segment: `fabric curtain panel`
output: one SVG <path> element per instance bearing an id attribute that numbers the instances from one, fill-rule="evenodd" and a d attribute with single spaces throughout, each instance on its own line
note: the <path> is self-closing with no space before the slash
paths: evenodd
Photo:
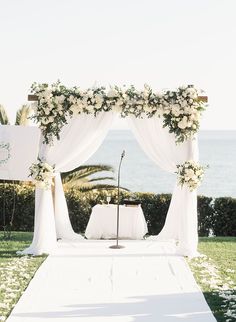
<path id="1" fill-rule="evenodd" d="M 166 171 L 174 174 L 177 170 L 176 165 L 183 163 L 188 160 L 198 161 L 198 146 L 197 137 L 193 140 L 189 140 L 179 144 L 175 144 L 175 138 L 174 134 L 170 133 L 167 128 L 163 128 L 163 124 L 162 119 L 158 117 L 146 118 L 141 119 L 130 116 L 128 119 L 129 124 L 138 142 L 143 150 L 147 155 L 151 159 L 161 168 Z M 173 192 L 170 206 L 167 215 L 164 227 L 158 236 L 154 236 L 156 240 L 166 240 L 173 239 L 178 241 L 178 253 L 182 255 L 191 256 L 195 256 L 197 252 L 198 233 L 197 232 L 197 195 L 196 191 L 191 192 L 186 186 L 180 187 L 176 182 Z"/>
<path id="2" fill-rule="evenodd" d="M 52 190 L 44 190 L 36 188 L 35 222 L 34 228 L 34 237 L 32 243 L 29 248 L 25 249 L 22 253 L 38 255 L 44 253 L 50 253 L 56 246 L 56 242 L 58 238 L 63 239 L 82 239 L 83 237 L 73 231 L 68 214 L 68 210 L 60 176 L 60 172 L 66 172 L 72 170 L 87 161 L 97 150 L 103 141 L 113 121 L 114 112 L 104 112 L 99 114 L 95 117 L 91 115 L 83 114 L 68 121 L 68 124 L 64 126 L 60 134 L 60 140 L 54 140 L 53 146 L 41 144 L 39 151 L 39 157 L 42 158 L 51 165 L 55 165 L 56 177 L 55 175 L 54 198 L 52 196 Z"/>

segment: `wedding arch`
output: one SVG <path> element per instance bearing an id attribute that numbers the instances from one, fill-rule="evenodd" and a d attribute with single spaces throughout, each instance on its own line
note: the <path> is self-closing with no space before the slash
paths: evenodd
<path id="1" fill-rule="evenodd" d="M 197 135 L 201 113 L 206 108 L 207 97 L 201 95 L 192 85 L 180 87 L 174 91 L 167 90 L 160 93 L 154 92 L 147 84 L 142 91 L 136 90 L 134 86 L 121 88 L 117 86 L 107 89 L 100 87 L 83 90 L 77 87 L 68 88 L 58 82 L 51 85 L 34 83 L 28 99 L 34 102 L 34 114 L 32 118 L 36 121 L 41 131 L 38 162 L 34 163 L 30 168 L 31 175 L 36 184 L 34 237 L 31 245 L 23 252 L 36 255 L 52 252 L 56 245 L 57 239 L 82 239 L 83 237 L 73 231 L 69 218 L 67 206 L 60 176 L 60 172 L 70 171 L 86 161 L 96 151 L 103 141 L 109 129 L 114 117 L 117 113 L 128 120 L 129 125 L 142 149 L 159 167 L 168 172 L 177 173 L 177 182 L 174 188 L 164 227 L 157 237 L 159 239 L 175 239 L 178 243 L 178 253 L 188 256 L 195 256 L 197 251 L 197 196 L 196 189 L 202 179 L 204 168 L 198 164 L 198 150 Z M 54 183 L 52 190 L 52 179 Z"/>

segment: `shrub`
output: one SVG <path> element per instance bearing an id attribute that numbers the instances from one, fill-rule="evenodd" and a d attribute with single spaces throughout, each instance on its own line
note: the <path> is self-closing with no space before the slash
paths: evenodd
<path id="1" fill-rule="evenodd" d="M 198 232 L 199 236 L 209 236 L 209 234 L 213 229 L 213 224 L 212 224 L 214 212 L 213 203 L 213 198 L 204 196 L 198 196 Z"/>
<path id="2" fill-rule="evenodd" d="M 148 231 L 150 235 L 155 235 L 159 233 L 163 227 L 164 225 L 169 206 L 171 198 L 171 194 L 158 194 L 158 195 L 150 193 L 137 193 L 137 198 L 141 201 L 141 205 L 148 227 Z"/>
<path id="3" fill-rule="evenodd" d="M 34 189 L 31 185 L 17 184 L 8 184 L 0 183 L 0 230 L 2 230 L 4 225 L 4 216 L 5 218 L 5 225 L 12 230 L 27 231 L 33 231 L 34 221 Z M 236 236 L 236 199 L 232 198 L 216 198 L 214 201 L 212 198 L 204 196 L 198 196 L 198 214 L 199 236 L 208 236 L 211 229 L 216 236 Z M 111 203 L 117 203 L 117 191 L 84 192 L 82 193 L 75 189 L 71 189 L 65 193 L 72 226 L 76 232 L 84 232 L 86 228 L 93 206 L 99 203 L 106 203 L 107 194 L 111 195 Z M 141 204 L 148 226 L 149 234 L 154 235 L 158 234 L 164 225 L 171 198 L 171 194 L 135 193 L 135 194 L 121 190 L 121 204 L 124 198 L 134 197 L 140 200 Z M 15 215 L 12 222 L 12 212 Z"/>
<path id="4" fill-rule="evenodd" d="M 236 236 L 236 200 L 235 198 L 227 197 L 222 197 L 220 198 L 216 198 L 214 202 L 214 210 L 213 227 L 213 231 L 216 236 Z"/>
<path id="5" fill-rule="evenodd" d="M 0 183 L 0 226 L 2 230 L 5 227 L 12 230 L 33 231 L 34 219 L 34 207 L 35 203 L 34 198 L 34 189 L 31 185 L 16 184 Z"/>

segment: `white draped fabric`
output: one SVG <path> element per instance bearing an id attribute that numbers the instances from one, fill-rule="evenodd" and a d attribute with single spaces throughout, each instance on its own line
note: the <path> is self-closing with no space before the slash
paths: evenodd
<path id="1" fill-rule="evenodd" d="M 54 140 L 53 146 L 41 144 L 39 155 L 42 158 L 48 163 L 55 166 L 56 171 L 54 193 L 54 201 L 53 203 L 52 191 L 48 190 L 36 189 L 35 212 L 35 224 L 33 241 L 29 248 L 25 249 L 23 253 L 38 255 L 44 253 L 50 253 L 56 246 L 56 242 L 57 238 L 70 239 L 80 239 L 83 237 L 73 232 L 69 218 L 67 206 L 59 173 L 69 171 L 85 162 L 96 151 L 103 141 L 110 127 L 113 120 L 113 112 L 98 113 L 97 117 L 90 115 L 82 114 L 75 118 L 68 120 L 68 124 L 64 126 L 60 134 L 60 140 Z"/>
<path id="2" fill-rule="evenodd" d="M 96 151 L 103 141 L 112 122 L 114 116 L 113 112 L 99 113 L 97 117 L 90 115 L 82 114 L 75 118 L 68 120 L 68 124 L 64 126 L 60 134 L 60 140 L 54 140 L 53 146 L 41 144 L 38 155 L 48 163 L 55 166 L 56 171 L 54 193 L 52 197 L 52 190 L 47 191 L 36 188 L 35 222 L 34 237 L 31 246 L 23 252 L 36 255 L 44 253 L 50 253 L 56 246 L 56 239 L 81 239 L 82 237 L 73 231 L 69 218 L 68 211 L 60 176 L 60 172 L 64 172 L 72 170 L 85 162 Z M 184 162 L 188 160 L 198 160 L 198 150 L 197 139 L 193 140 L 189 140 L 176 145 L 174 134 L 170 134 L 167 128 L 163 128 L 162 119 L 157 117 L 138 119 L 131 115 L 128 119 L 130 126 L 137 140 L 147 155 L 151 159 L 164 170 L 173 173 L 177 170 L 176 165 Z M 181 187 L 176 184 L 173 193 L 165 224 L 159 235 L 154 237 L 156 239 L 173 239 L 178 241 L 178 251 L 180 255 L 195 256 L 197 252 L 197 196 L 196 191 L 190 192 L 187 187 Z"/>
<path id="3" fill-rule="evenodd" d="M 177 171 L 176 165 L 184 162 L 188 160 L 198 161 L 198 150 L 197 139 L 193 140 L 189 140 L 179 144 L 175 144 L 175 136 L 169 132 L 167 128 L 163 128 L 162 119 L 157 117 L 139 119 L 132 116 L 133 117 L 129 117 L 129 124 L 137 140 L 144 151 L 156 164 L 164 170 L 173 173 Z M 173 193 L 171 202 L 166 219 L 165 225 L 159 235 L 155 238 L 160 240 L 163 239 L 174 239 L 178 241 L 178 252 L 183 255 L 194 256 L 197 254 L 197 243 L 198 239 L 197 230 L 197 196 L 196 191 L 190 192 L 187 187 L 181 187 L 176 184 Z"/>

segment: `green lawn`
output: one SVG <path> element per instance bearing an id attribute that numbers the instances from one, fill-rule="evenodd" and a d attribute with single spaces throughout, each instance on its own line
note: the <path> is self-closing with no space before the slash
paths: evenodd
<path id="1" fill-rule="evenodd" d="M 200 253 L 205 254 L 207 257 L 193 259 L 188 261 L 196 279 L 203 292 L 206 299 L 218 322 L 231 322 L 236 321 L 236 237 L 216 237 L 212 238 L 200 238 L 199 246 L 198 248 Z"/>
<path id="2" fill-rule="evenodd" d="M 231 322 L 236 321 L 236 238 L 231 237 L 224 237 L 220 238 L 200 238 L 199 247 L 199 252 L 207 256 L 194 259 L 188 261 L 198 283 L 202 289 L 208 303 L 215 315 L 218 322 Z M 26 256 L 17 256 L 16 251 L 26 248 L 30 243 L 32 239 L 32 233 L 22 232 L 13 232 L 11 240 L 4 240 L 2 231 L 0 233 L 0 321 L 3 321 L 7 317 L 39 267 L 45 259 L 45 256 L 36 257 Z"/>
<path id="3" fill-rule="evenodd" d="M 22 232 L 13 232 L 10 240 L 3 239 L 3 234 L 4 233 L 0 232 L 0 321 L 5 321 L 6 317 L 8 316 L 20 297 L 34 275 L 38 268 L 46 258 L 45 256 L 39 256 L 35 257 L 29 256 L 20 256 L 16 255 L 16 251 L 21 250 L 27 247 L 30 243 L 32 239 L 32 233 Z"/>

